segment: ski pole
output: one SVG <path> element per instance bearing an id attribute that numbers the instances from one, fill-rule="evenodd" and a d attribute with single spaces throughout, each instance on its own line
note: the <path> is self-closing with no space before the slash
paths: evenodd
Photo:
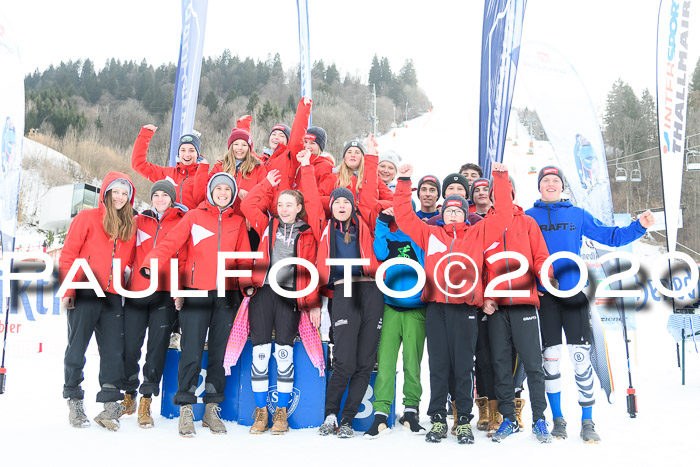
<path id="1" fill-rule="evenodd" d="M 7 337 L 8 323 L 10 311 L 10 297 L 6 297 L 5 318 L 5 322 L 3 342 L 2 361 L 0 368 L 0 394 L 4 394 L 5 390 L 6 376 L 5 360 Z"/>

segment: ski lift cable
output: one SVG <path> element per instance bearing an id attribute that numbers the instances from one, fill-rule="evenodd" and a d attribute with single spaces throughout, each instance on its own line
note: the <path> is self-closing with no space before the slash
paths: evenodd
<path id="1" fill-rule="evenodd" d="M 698 252 L 688 247 L 677 241 L 676 244 L 697 255 L 700 256 L 700 252 Z M 658 231 L 655 231 L 651 233 L 655 233 L 665 238 L 667 236 Z"/>
<path id="2" fill-rule="evenodd" d="M 657 148 L 659 147 L 656 146 L 649 148 L 632 154 L 630 154 L 616 159 L 619 160 L 626 159 L 633 156 L 638 155 L 652 150 L 659 149 Z M 685 140 L 687 140 L 692 137 L 699 136 L 700 134 L 700 133 L 696 133 L 696 134 L 686 136 Z M 700 145 L 696 146 L 693 147 L 699 147 Z M 686 148 L 689 149 L 693 149 L 691 148 Z"/>
<path id="3" fill-rule="evenodd" d="M 611 161 L 607 163 L 607 166 L 612 167 L 610 166 L 617 165 L 618 163 L 623 164 L 632 164 L 636 162 L 647 160 L 654 159 L 658 157 L 658 155 L 653 155 L 655 156 L 651 156 L 631 161 L 618 162 L 618 160 Z M 700 148 L 700 143 L 699 145 L 693 146 L 686 148 L 686 151 L 694 150 L 696 148 Z"/>

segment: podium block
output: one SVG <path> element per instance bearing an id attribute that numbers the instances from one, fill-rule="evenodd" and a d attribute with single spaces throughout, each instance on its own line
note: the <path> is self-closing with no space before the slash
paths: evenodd
<path id="1" fill-rule="evenodd" d="M 373 371 L 371 375 L 369 384 L 357 414 L 353 422 L 353 429 L 357 431 L 368 431 L 374 420 L 374 411 L 372 403 L 375 399 L 374 394 L 374 386 L 378 372 Z M 387 419 L 389 428 L 393 428 L 396 415 L 396 397 L 394 397 Z M 342 412 L 347 396 L 348 390 L 346 389 L 341 401 L 341 413 L 337 414 L 339 422 L 341 417 Z M 332 371 L 328 377 L 330 379 Z"/>
<path id="2" fill-rule="evenodd" d="M 312 364 L 301 341 L 296 340 L 293 347 L 294 374 L 294 385 L 288 410 L 288 421 L 290 428 L 295 429 L 316 427 L 321 425 L 324 419 L 326 377 L 319 376 L 319 372 Z M 256 406 L 253 392 L 251 386 L 252 344 L 249 340 L 242 353 L 239 364 L 240 374 L 238 424 L 246 426 L 251 426 L 253 422 L 253 416 Z M 269 362 L 268 370 L 269 374 L 269 384 L 267 404 L 268 411 L 272 416 L 277 406 L 277 366 L 275 358 L 271 356 Z M 327 354 L 327 344 L 323 343 L 324 354 Z M 274 341 L 271 349 L 274 355 Z M 270 415 L 270 427 L 273 421 Z"/>
<path id="3" fill-rule="evenodd" d="M 181 352 L 174 349 L 168 349 L 166 356 L 162 385 L 161 410 L 161 415 L 167 418 L 174 418 L 179 416 L 179 406 L 173 403 L 173 396 L 177 393 L 178 383 L 178 366 Z M 225 399 L 220 405 L 221 409 L 220 415 L 223 420 L 234 421 L 238 419 L 240 375 L 240 364 L 231 368 L 231 375 L 226 377 L 226 383 L 224 391 Z M 205 394 L 205 385 L 208 361 L 208 352 L 204 350 L 202 361 L 202 368 L 195 393 L 198 399 L 198 403 L 193 405 L 194 420 L 201 420 L 205 407 L 201 397 Z"/>

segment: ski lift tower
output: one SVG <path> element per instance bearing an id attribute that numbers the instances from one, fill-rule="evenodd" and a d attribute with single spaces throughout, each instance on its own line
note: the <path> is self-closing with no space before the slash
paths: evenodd
<path id="1" fill-rule="evenodd" d="M 378 121 L 376 107 L 376 87 L 373 83 L 372 87 L 372 91 L 369 97 L 368 107 L 368 119 L 370 122 L 370 133 L 376 135 L 378 134 Z"/>

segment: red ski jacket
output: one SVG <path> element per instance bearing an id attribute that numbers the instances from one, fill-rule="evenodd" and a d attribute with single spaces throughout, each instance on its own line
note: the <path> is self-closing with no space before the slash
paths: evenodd
<path id="1" fill-rule="evenodd" d="M 360 193 L 358 209 L 351 215 L 352 223 L 358 230 L 358 237 L 359 256 L 370 260 L 370 265 L 362 267 L 363 275 L 374 278 L 379 264 L 373 249 L 373 234 L 376 221 L 376 213 L 373 208 L 377 205 L 377 187 L 378 179 L 377 175 L 378 155 L 366 155 L 363 188 Z M 330 278 L 330 267 L 326 262 L 327 258 L 336 258 L 335 239 L 335 231 L 339 225 L 338 221 L 333 218 L 326 220 L 325 209 L 320 205 L 321 200 L 315 187 L 315 179 L 308 177 L 303 180 L 302 185 L 305 198 L 317 198 L 312 201 L 312 206 L 316 206 L 316 211 L 308 214 L 311 220 L 310 226 L 314 227 L 314 219 L 319 219 L 323 228 L 320 234 L 317 264 L 321 286 L 326 286 Z M 362 213 L 371 213 L 365 216 L 357 214 Z"/>
<path id="2" fill-rule="evenodd" d="M 253 271 L 250 284 L 257 288 L 262 287 L 270 267 L 270 260 L 276 239 L 276 234 L 280 221 L 278 217 L 267 217 L 268 208 L 267 201 L 272 198 L 272 187 L 267 179 L 253 189 L 241 203 L 241 209 L 245 217 L 256 231 L 261 239 L 258 250 L 263 254 L 263 258 L 254 260 Z M 313 229 L 306 223 L 299 229 L 299 234 L 295 240 L 295 248 L 296 256 L 307 260 L 315 265 L 317 256 L 318 244 Z M 308 311 L 314 308 L 320 307 L 320 296 L 316 287 L 311 293 L 297 299 L 298 309 Z M 294 277 L 295 291 L 304 290 L 310 283 L 310 273 L 305 267 L 296 265 Z M 305 205 L 312 209 L 319 209 L 314 207 L 305 198 Z"/>
<path id="3" fill-rule="evenodd" d="M 526 290 L 530 293 L 528 297 L 494 297 L 484 296 L 496 301 L 498 305 L 515 305 L 524 304 L 539 307 L 539 300 L 537 292 L 537 278 L 544 262 L 549 256 L 549 252 L 538 224 L 533 218 L 525 214 L 520 206 L 513 205 L 513 217 L 510 224 L 501 235 L 499 240 L 484 249 L 484 283 L 486 284 L 500 276 L 515 271 L 520 267 L 520 263 L 514 259 L 501 259 L 492 264 L 487 261 L 489 257 L 504 251 L 511 251 L 521 253 L 528 261 L 528 271 L 522 276 L 495 285 L 495 290 Z M 553 278 L 553 271 L 550 266 L 549 276 Z M 488 219 L 492 211 L 491 209 L 484 219 Z"/>
<path id="4" fill-rule="evenodd" d="M 165 179 L 173 182 L 176 186 L 176 198 L 174 202 L 181 203 L 189 209 L 194 209 L 198 204 L 193 195 L 195 176 L 200 166 L 199 162 L 187 165 L 178 162 L 175 167 L 163 167 L 147 162 L 147 153 L 150 142 L 155 132 L 142 127 L 133 147 L 131 164 L 133 169 L 151 182 L 154 182 Z"/>
<path id="5" fill-rule="evenodd" d="M 187 211 L 184 206 L 178 204 L 166 210 L 159 219 L 152 210 L 146 210 L 134 217 L 137 227 L 135 245 L 131 264 L 140 265 L 151 251 L 166 238 L 173 229 L 182 219 Z M 159 262 L 158 266 L 159 270 L 157 291 L 170 291 L 170 258 L 164 263 Z M 129 290 L 136 291 L 146 290 L 151 282 L 136 271 L 132 271 L 129 282 Z M 171 257 L 179 260 L 179 271 L 183 273 L 187 256 L 186 245 Z"/>
<path id="6" fill-rule="evenodd" d="M 372 206 L 373 211 L 377 214 L 383 210 L 393 206 L 393 202 L 394 194 L 382 180 L 378 178 L 376 185 L 378 203 Z M 331 173 L 323 180 L 319 186 L 319 191 L 321 195 L 321 201 L 328 217 L 331 215 L 329 203 L 330 195 L 335 188 L 339 175 L 336 173 Z M 357 189 L 357 176 L 353 175 L 351 179 L 351 184 L 346 187 L 355 194 L 355 202 L 359 207 L 359 201 L 360 195 Z M 365 190 L 365 184 L 364 182 L 361 189 Z"/>
<path id="7" fill-rule="evenodd" d="M 268 172 L 262 164 L 257 164 L 246 179 L 241 172 L 237 169 L 234 175 L 239 194 L 234 202 L 233 209 L 236 215 L 243 216 L 240 207 L 240 189 L 249 192 L 257 185 L 265 180 Z M 208 197 L 207 186 L 209 181 L 213 175 L 223 171 L 223 167 L 222 162 L 217 161 L 211 171 L 209 171 L 209 165 L 204 163 L 200 164 L 202 167 L 195 178 L 194 191 L 195 195 L 194 198 L 198 204 L 203 202 Z"/>
<path id="8" fill-rule="evenodd" d="M 244 219 L 240 216 L 235 214 L 231 205 L 222 210 L 213 204 L 210 195 L 197 209 L 188 211 L 183 218 L 156 247 L 145 258 L 139 267 L 139 273 L 149 266 L 150 258 L 157 258 L 160 264 L 165 264 L 179 250 L 186 246 L 187 255 L 184 273 L 184 284 L 179 284 L 181 289 L 185 287 L 209 291 L 217 289 L 217 270 L 218 252 L 238 252 L 251 251 Z M 226 270 L 250 270 L 252 266 L 252 259 L 230 259 L 225 262 Z M 237 278 L 226 278 L 226 290 L 242 289 Z"/>
<path id="9" fill-rule="evenodd" d="M 103 219 L 106 213 L 106 208 L 104 203 L 105 191 L 110 183 L 118 179 L 126 179 L 132 188 L 132 196 L 129 205 L 125 205 L 122 209 L 133 209 L 135 194 L 135 189 L 128 175 L 118 172 L 109 172 L 104 178 L 101 186 L 99 208 L 81 210 L 72 221 L 67 234 L 59 261 L 59 280 L 63 282 L 74 261 L 79 258 L 86 259 L 102 290 L 111 293 L 117 293 L 114 287 L 114 273 L 122 278 L 121 284 L 124 289 L 124 275 L 125 269 L 130 263 L 135 242 L 135 235 L 128 241 L 124 242 L 118 239 L 111 240 L 103 227 Z M 79 282 L 86 282 L 86 277 L 81 268 L 72 281 Z M 117 258 L 121 260 L 121 267 L 119 271 L 113 271 L 113 259 Z M 65 297 L 75 297 L 75 290 L 70 289 L 65 292 Z"/>
<path id="10" fill-rule="evenodd" d="M 306 132 L 312 103 L 305 105 L 302 98 L 299 103 L 291 131 L 288 145 L 279 145 L 266 163 L 267 171 L 279 170 L 281 177 L 280 183 L 272 189 L 272 198 L 270 202 L 270 211 L 273 215 L 277 215 L 277 199 L 280 193 L 288 189 L 298 189 L 301 183 L 300 164 L 296 158 L 297 153 L 304 149 L 303 137 Z M 317 185 L 333 170 L 333 163 L 324 156 L 311 155 L 310 163 L 313 167 Z"/>
<path id="11" fill-rule="evenodd" d="M 510 223 L 512 216 L 512 202 L 507 172 L 494 172 L 495 196 L 495 209 L 489 219 L 485 219 L 474 226 L 464 223 L 436 226 L 427 225 L 412 210 L 410 201 L 411 195 L 411 179 L 400 178 L 395 191 L 395 217 L 400 229 L 410 237 L 425 253 L 426 284 L 422 296 L 423 302 L 454 303 L 464 303 L 480 307 L 483 302 L 483 250 L 497 240 Z M 450 286 L 446 285 L 445 274 L 449 264 Z M 455 253 L 469 256 L 474 263 L 463 257 L 456 256 Z M 455 297 L 448 294 L 461 295 Z"/>

